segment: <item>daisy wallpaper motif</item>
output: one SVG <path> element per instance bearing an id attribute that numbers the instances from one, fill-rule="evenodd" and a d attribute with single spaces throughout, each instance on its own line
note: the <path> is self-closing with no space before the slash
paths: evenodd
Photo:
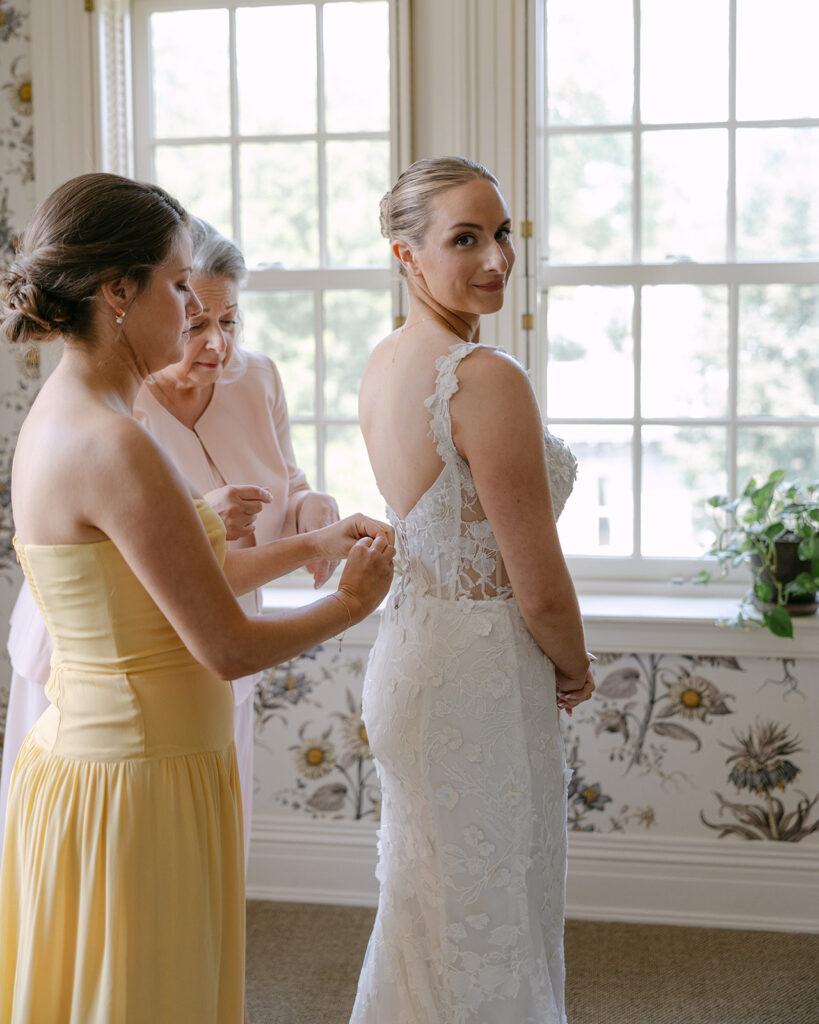
<path id="1" fill-rule="evenodd" d="M 808 741 L 809 697 L 819 675 L 819 661 L 659 654 L 601 653 L 597 666 L 598 694 L 571 717 L 562 716 L 567 760 L 574 773 L 568 792 L 568 824 L 572 831 L 638 833 L 794 842 L 819 836 L 819 760 Z M 265 815 L 286 812 L 313 818 L 379 819 L 379 790 L 359 704 L 368 648 L 338 649 L 328 644 L 267 673 L 256 695 L 256 809 Z"/>

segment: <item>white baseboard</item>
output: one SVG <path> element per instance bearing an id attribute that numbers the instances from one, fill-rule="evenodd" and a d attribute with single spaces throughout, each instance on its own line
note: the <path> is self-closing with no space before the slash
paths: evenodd
<path id="1" fill-rule="evenodd" d="M 571 833 L 566 914 L 570 918 L 796 932 L 819 932 L 819 844 L 809 839 L 799 844 L 623 835 Z M 273 816 L 254 819 L 247 890 L 249 898 L 375 907 L 377 902 L 375 828 L 371 823 L 321 820 L 302 821 Z"/>

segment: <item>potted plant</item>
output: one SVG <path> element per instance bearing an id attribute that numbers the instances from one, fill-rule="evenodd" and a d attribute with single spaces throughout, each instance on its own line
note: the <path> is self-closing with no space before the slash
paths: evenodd
<path id="1" fill-rule="evenodd" d="M 731 569 L 747 561 L 751 569 L 752 589 L 743 600 L 734 618 L 722 620 L 720 624 L 741 628 L 767 627 L 774 635 L 785 637 L 793 637 L 792 616 L 813 614 L 817 609 L 816 594 L 819 589 L 819 480 L 803 488 L 785 480 L 785 470 L 775 470 L 762 485 L 751 477 L 740 496 L 732 500 L 723 495 L 715 495 L 707 500 L 716 518 L 716 539 L 707 553 L 717 558 L 723 575 Z M 706 584 L 712 575 L 704 570 L 697 579 Z"/>

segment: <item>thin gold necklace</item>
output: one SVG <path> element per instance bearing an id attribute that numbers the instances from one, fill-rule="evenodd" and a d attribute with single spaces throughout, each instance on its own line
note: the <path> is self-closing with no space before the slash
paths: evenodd
<path id="1" fill-rule="evenodd" d="M 422 319 L 411 324 L 406 324 L 402 326 L 399 333 L 399 337 L 394 348 L 391 361 L 394 364 L 405 331 L 414 327 L 419 326 L 426 322 L 436 322 L 443 326 L 460 340 L 464 340 L 460 337 L 443 317 L 435 316 Z"/>

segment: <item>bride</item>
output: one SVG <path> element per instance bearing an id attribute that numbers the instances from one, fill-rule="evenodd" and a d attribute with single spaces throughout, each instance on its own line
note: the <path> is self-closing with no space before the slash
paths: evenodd
<path id="1" fill-rule="evenodd" d="M 567 446 L 544 430 L 529 379 L 512 357 L 478 343 L 480 316 L 500 310 L 515 256 L 509 214 L 495 177 L 482 166 L 458 157 L 420 160 L 407 169 L 381 203 L 382 226 L 407 282 L 408 321 L 376 346 L 365 370 L 360 391 L 360 420 L 372 466 L 396 533 L 396 575 L 364 685 L 364 716 L 383 791 L 378 876 L 381 891 L 378 912 L 359 984 L 351 1024 L 564 1024 L 563 926 L 566 861 L 566 767 L 557 714 L 588 698 L 594 687 L 576 598 L 554 526 L 572 487 L 577 465 Z"/>

